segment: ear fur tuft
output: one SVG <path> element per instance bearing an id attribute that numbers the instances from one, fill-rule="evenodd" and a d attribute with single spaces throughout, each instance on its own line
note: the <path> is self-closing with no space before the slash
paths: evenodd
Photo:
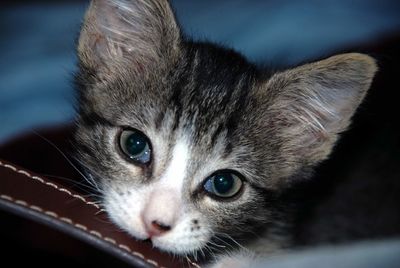
<path id="1" fill-rule="evenodd" d="M 281 138 L 287 141 L 287 148 L 294 151 L 292 153 L 301 156 L 307 163 L 314 164 L 326 158 L 329 154 L 340 133 L 344 131 L 350 124 L 351 118 L 364 98 L 377 70 L 377 66 L 374 59 L 364 54 L 351 53 L 334 56 L 314 63 L 308 64 L 273 75 L 267 83 L 266 88 L 273 96 L 273 101 L 268 110 L 269 116 L 273 118 L 274 124 L 278 126 Z"/>
<path id="2" fill-rule="evenodd" d="M 84 67 L 96 70 L 103 74 L 115 72 L 115 69 L 129 69 L 133 71 L 140 72 L 153 67 L 162 65 L 162 61 L 165 62 L 171 61 L 176 56 L 179 49 L 180 35 L 181 34 L 168 1 L 162 0 L 93 0 L 90 5 L 86 14 L 79 39 L 78 50 L 78 54 L 81 64 Z"/>

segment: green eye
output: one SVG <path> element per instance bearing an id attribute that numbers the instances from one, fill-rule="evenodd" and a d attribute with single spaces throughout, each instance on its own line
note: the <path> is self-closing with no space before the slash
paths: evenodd
<path id="1" fill-rule="evenodd" d="M 212 195 L 223 198 L 228 198 L 232 197 L 238 193 L 242 187 L 243 183 L 242 179 L 237 175 L 234 172 L 226 170 L 227 171 L 220 171 L 215 173 L 206 180 L 203 187 L 205 191 Z"/>
<path id="2" fill-rule="evenodd" d="M 121 132 L 119 144 L 122 151 L 126 156 L 136 162 L 142 164 L 146 164 L 150 162 L 151 158 L 151 152 L 149 139 L 141 132 L 136 130 L 125 130 Z"/>

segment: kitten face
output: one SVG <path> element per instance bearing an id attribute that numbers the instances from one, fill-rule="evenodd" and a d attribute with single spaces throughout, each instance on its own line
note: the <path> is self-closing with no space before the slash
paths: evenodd
<path id="1" fill-rule="evenodd" d="M 110 216 L 117 224 L 139 239 L 146 239 L 150 237 L 151 222 L 156 221 L 172 227 L 162 235 L 155 235 L 151 237 L 153 244 L 159 248 L 177 253 L 190 253 L 204 247 L 208 243 L 224 243 L 215 238 L 216 234 L 227 240 L 226 233 L 235 238 L 246 235 L 274 219 L 268 200 L 275 198 L 265 186 L 273 168 L 263 169 L 263 162 L 269 161 L 269 157 L 261 159 L 255 156 L 265 154 L 265 148 L 257 145 L 263 141 L 258 140 L 255 127 L 249 121 L 254 119 L 241 115 L 246 110 L 251 110 L 250 95 L 255 93 L 255 71 L 239 56 L 231 52 L 217 51 L 223 55 L 208 55 L 200 45 L 187 44 L 188 53 L 181 66 L 175 68 L 160 79 L 149 81 L 146 88 L 140 89 L 134 81 L 128 78 L 103 90 L 111 93 L 107 99 L 98 99 L 98 94 L 89 96 L 83 109 L 97 105 L 102 102 L 102 108 L 81 115 L 80 126 L 77 134 L 79 142 L 87 150 L 81 154 L 94 176 L 100 179 L 104 193 L 104 205 Z M 219 199 L 207 194 L 204 188 L 205 180 L 219 170 L 231 170 L 243 175 L 243 184 L 238 194 L 234 198 Z M 151 144 L 151 160 L 149 165 L 140 165 L 128 160 L 120 146 L 121 132 L 126 129 L 138 130 L 146 136 Z M 128 89 L 141 93 L 136 96 L 119 98 L 113 94 Z M 163 93 L 158 96 L 146 92 L 147 87 Z M 245 231 L 241 230 L 248 224 L 254 227 Z M 271 147 L 270 158 L 276 159 Z M 215 58 L 215 62 L 210 63 L 210 58 Z M 242 65 L 242 71 L 235 71 Z M 218 241 L 212 242 L 211 237 Z"/>
<path id="2" fill-rule="evenodd" d="M 77 80 L 80 91 L 80 107 L 76 137 L 80 158 L 88 170 L 99 182 L 106 211 L 114 222 L 138 239 L 149 239 L 158 248 L 180 254 L 188 254 L 207 249 L 219 251 L 236 247 L 234 239 L 244 243 L 262 235 L 267 235 L 285 219 L 279 197 L 280 190 L 296 178 L 303 177 L 314 166 L 328 156 L 340 132 L 348 126 L 352 115 L 366 93 L 376 69 L 374 62 L 370 57 L 358 54 L 345 54 L 268 76 L 234 52 L 206 43 L 196 43 L 183 39 L 167 1 L 147 1 L 99 0 L 92 2 L 85 19 L 78 47 L 80 70 Z M 220 186 L 227 196 L 218 196 L 213 192 Z"/>

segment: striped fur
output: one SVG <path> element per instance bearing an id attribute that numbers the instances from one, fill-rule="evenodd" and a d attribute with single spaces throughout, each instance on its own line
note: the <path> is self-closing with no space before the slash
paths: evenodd
<path id="1" fill-rule="evenodd" d="M 290 245 L 290 205 L 282 201 L 281 194 L 295 180 L 306 179 L 317 164 L 328 157 L 340 133 L 346 129 L 354 112 L 364 97 L 376 71 L 376 65 L 369 56 L 358 54 L 344 54 L 282 72 L 272 74 L 251 64 L 237 52 L 206 42 L 194 42 L 182 35 L 167 0 L 93 0 L 86 15 L 78 45 L 79 69 L 76 79 L 80 102 L 76 136 L 79 159 L 102 187 L 103 202 L 111 217 L 118 225 L 140 239 L 146 238 L 139 214 L 155 196 L 151 194 L 162 189 L 164 174 L 174 175 L 170 168 L 175 145 L 185 143 L 184 170 L 180 171 L 179 199 L 172 202 L 180 214 L 175 233 L 173 228 L 165 237 L 153 239 L 153 243 L 162 249 L 179 254 L 202 255 L 207 258 L 245 247 L 254 253 L 263 255 Z M 135 128 L 146 134 L 153 145 L 153 163 L 147 167 L 138 167 L 122 158 L 117 148 L 119 131 L 126 127 Z M 228 201 L 217 201 L 205 195 L 201 185 L 207 176 L 220 169 L 233 169 L 245 177 L 244 188 L 239 197 Z"/>

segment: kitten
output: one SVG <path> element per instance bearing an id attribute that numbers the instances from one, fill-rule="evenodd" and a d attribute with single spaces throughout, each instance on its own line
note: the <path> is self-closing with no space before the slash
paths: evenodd
<path id="1" fill-rule="evenodd" d="M 290 245 L 291 206 L 281 201 L 280 194 L 295 182 L 309 177 L 314 167 L 328 157 L 340 133 L 348 127 L 352 116 L 368 90 L 377 68 L 373 59 L 368 56 L 354 53 L 339 55 L 284 71 L 270 73 L 253 65 L 236 52 L 205 42 L 193 42 L 182 34 L 168 2 L 164 0 L 93 0 L 86 14 L 78 44 L 79 70 L 77 81 L 80 97 L 78 124 L 76 135 L 80 158 L 99 185 L 105 209 L 116 224 L 137 239 L 150 239 L 155 247 L 178 255 L 205 256 L 217 266 L 229 263 L 229 255 L 238 250 L 249 256 L 265 256 Z"/>

